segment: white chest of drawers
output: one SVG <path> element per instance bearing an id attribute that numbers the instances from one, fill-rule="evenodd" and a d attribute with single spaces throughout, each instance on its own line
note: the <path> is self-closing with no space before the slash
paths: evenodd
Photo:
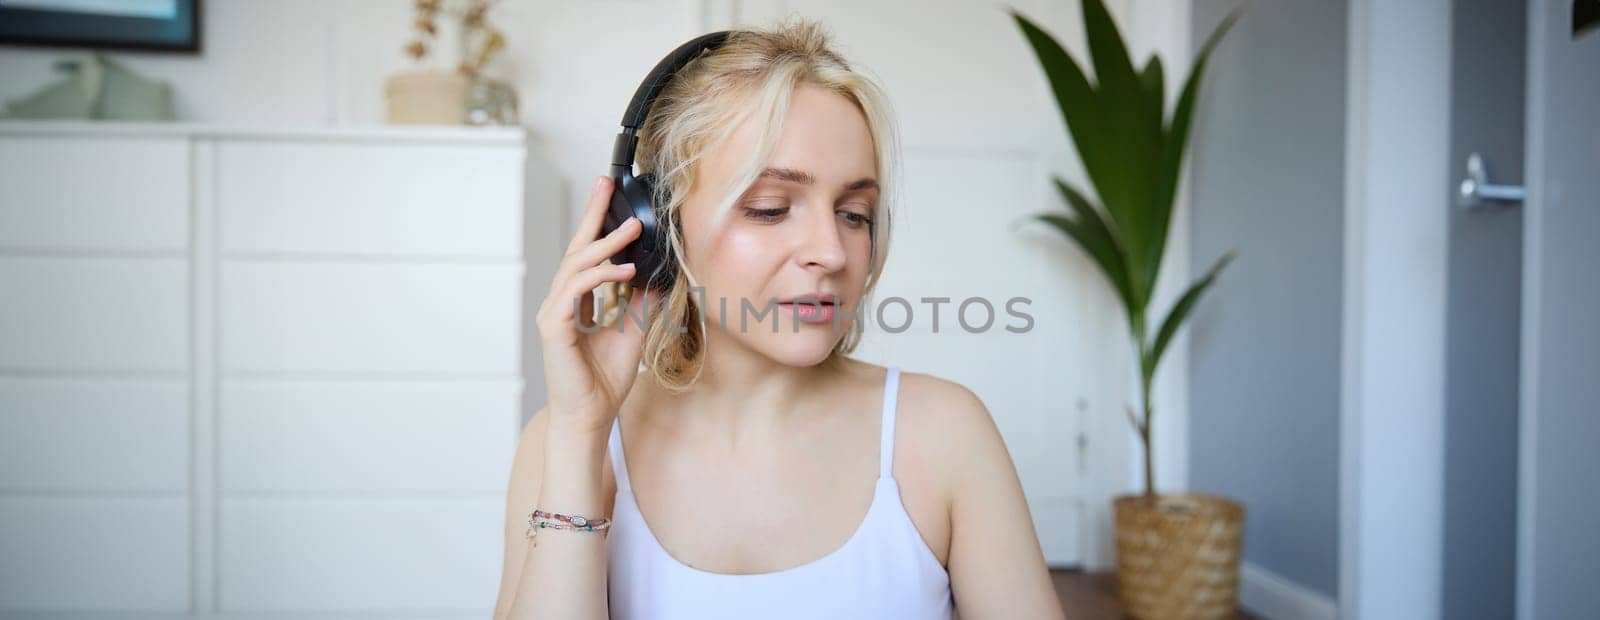
<path id="1" fill-rule="evenodd" d="M 137 612 L 406 613 L 487 616 L 498 585 L 506 476 L 523 416 L 545 397 L 528 307 L 537 304 L 564 243 L 560 183 L 523 129 L 428 128 L 272 129 L 174 125 L 0 122 L 0 550 L 0 611 L 79 609 Z"/>

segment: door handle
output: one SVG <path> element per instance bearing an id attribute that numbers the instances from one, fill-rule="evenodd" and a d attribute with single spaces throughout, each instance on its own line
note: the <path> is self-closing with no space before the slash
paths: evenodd
<path id="1" fill-rule="evenodd" d="M 1461 206 L 1469 208 L 1479 208 L 1490 202 L 1509 203 L 1519 203 L 1523 201 L 1526 193 L 1524 187 L 1519 185 L 1493 185 L 1489 181 L 1486 169 L 1480 155 L 1475 152 L 1468 155 L 1466 177 L 1459 186 L 1458 202 Z"/>

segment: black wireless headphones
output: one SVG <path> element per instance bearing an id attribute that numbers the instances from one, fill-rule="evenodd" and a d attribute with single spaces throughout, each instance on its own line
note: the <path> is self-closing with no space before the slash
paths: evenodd
<path id="1" fill-rule="evenodd" d="M 678 268 L 676 260 L 672 256 L 664 225 L 659 225 L 654 197 L 656 179 L 654 174 L 633 175 L 633 166 L 637 142 L 636 133 L 643 124 L 653 102 L 678 71 L 705 51 L 715 50 L 726 42 L 730 31 L 721 31 L 700 36 L 678 47 L 661 60 L 644 79 L 629 104 L 621 123 L 623 129 L 616 137 L 611 158 L 610 175 L 614 185 L 601 235 L 609 234 L 630 217 L 637 217 L 643 226 L 640 236 L 612 258 L 614 263 L 634 262 L 635 274 L 630 282 L 635 289 L 655 288 L 663 289 L 672 283 Z"/>

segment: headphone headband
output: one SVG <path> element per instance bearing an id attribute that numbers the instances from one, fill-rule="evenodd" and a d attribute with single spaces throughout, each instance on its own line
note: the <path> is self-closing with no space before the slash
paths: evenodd
<path id="1" fill-rule="evenodd" d="M 621 123 L 623 130 L 618 136 L 612 156 L 612 167 L 632 168 L 636 143 L 635 134 L 642 125 L 654 101 L 678 71 L 705 51 L 717 49 L 726 42 L 731 31 L 719 31 L 700 36 L 683 44 L 668 54 L 655 66 L 641 83 L 625 111 Z"/>
<path id="2" fill-rule="evenodd" d="M 655 175 L 648 173 L 635 177 L 632 170 L 637 142 L 636 133 L 643 124 L 652 104 L 678 71 L 705 51 L 717 49 L 729 38 L 730 31 L 719 31 L 697 37 L 673 50 L 657 64 L 640 84 L 622 119 L 622 130 L 617 136 L 614 144 L 610 170 L 613 186 L 609 207 L 601 232 L 602 236 L 608 234 L 630 218 L 636 218 L 641 224 L 640 236 L 612 257 L 612 263 L 633 262 L 636 272 L 630 282 L 636 288 L 668 287 L 679 270 L 666 238 L 665 223 L 657 221 Z"/>
<path id="3" fill-rule="evenodd" d="M 667 55 L 651 70 L 634 95 L 621 121 L 621 126 L 637 130 L 643 123 L 651 105 L 677 71 L 694 59 L 704 51 L 717 49 L 727 40 L 730 31 L 721 31 L 703 35 L 685 43 Z"/>

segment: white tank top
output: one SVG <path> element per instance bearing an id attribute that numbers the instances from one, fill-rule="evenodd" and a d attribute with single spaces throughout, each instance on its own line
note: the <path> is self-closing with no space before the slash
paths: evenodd
<path id="1" fill-rule="evenodd" d="M 897 482 L 891 475 L 895 413 L 900 369 L 888 368 L 882 413 L 879 474 L 872 503 L 856 531 L 843 545 L 819 559 L 790 569 L 758 574 L 725 574 L 700 570 L 676 560 L 659 544 L 635 503 L 626 466 L 619 423 L 614 422 L 608 443 L 618 486 L 612 524 L 606 537 L 610 617 L 619 620 L 671 620 L 864 618 L 918 620 L 951 618 L 953 605 L 948 574 L 925 543 L 903 506 Z"/>

